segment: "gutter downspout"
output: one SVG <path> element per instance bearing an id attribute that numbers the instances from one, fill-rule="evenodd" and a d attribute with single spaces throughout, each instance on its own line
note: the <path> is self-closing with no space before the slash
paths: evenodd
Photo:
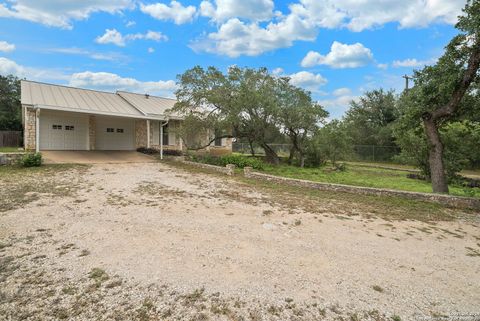
<path id="1" fill-rule="evenodd" d="M 163 127 L 169 123 L 169 119 L 167 119 L 165 123 L 161 123 L 160 126 L 160 159 L 163 160 Z"/>
<path id="2" fill-rule="evenodd" d="M 40 130 L 40 118 L 39 120 L 40 112 L 40 107 L 37 105 L 34 106 L 35 114 L 35 149 L 36 153 L 39 153 L 40 149 L 39 150 L 40 140 L 39 134 Z"/>

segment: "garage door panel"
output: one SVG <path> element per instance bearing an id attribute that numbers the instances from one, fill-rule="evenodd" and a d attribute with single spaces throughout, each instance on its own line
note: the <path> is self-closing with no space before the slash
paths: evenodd
<path id="1" fill-rule="evenodd" d="M 70 113 L 46 111 L 42 111 L 40 115 L 40 150 L 88 150 L 88 116 Z"/>
<path id="2" fill-rule="evenodd" d="M 134 120 L 126 118 L 104 117 L 97 117 L 96 122 L 96 150 L 135 150 L 134 139 Z"/>

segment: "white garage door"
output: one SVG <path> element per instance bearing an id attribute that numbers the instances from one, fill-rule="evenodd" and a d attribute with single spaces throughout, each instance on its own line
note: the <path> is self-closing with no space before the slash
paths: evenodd
<path id="1" fill-rule="evenodd" d="M 86 115 L 42 110 L 40 114 L 40 150 L 88 150 L 88 116 Z"/>
<path id="2" fill-rule="evenodd" d="M 96 150 L 134 150 L 134 120 L 126 118 L 104 117 L 96 117 Z"/>

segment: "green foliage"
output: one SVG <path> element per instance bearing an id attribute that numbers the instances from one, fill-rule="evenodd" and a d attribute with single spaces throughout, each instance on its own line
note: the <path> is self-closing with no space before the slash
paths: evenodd
<path id="1" fill-rule="evenodd" d="M 17 131 L 22 130 L 21 115 L 20 92 L 20 82 L 18 78 L 11 75 L 5 76 L 0 75 L 0 130 L 13 130 Z"/>
<path id="2" fill-rule="evenodd" d="M 213 165 L 220 166 L 225 166 L 228 164 L 232 164 L 239 168 L 250 167 L 258 170 L 262 170 L 264 168 L 264 164 L 262 160 L 258 158 L 245 156 L 243 155 L 232 154 L 228 155 L 220 156 L 220 157 L 208 155 L 191 155 L 190 157 L 192 161 Z"/>
<path id="3" fill-rule="evenodd" d="M 390 146 L 394 145 L 394 139 L 392 133 L 392 125 L 400 115 L 396 105 L 396 97 L 393 90 L 387 91 L 380 89 L 366 92 L 358 101 L 351 101 L 350 108 L 346 113 L 343 120 L 345 124 L 345 129 L 352 141 L 359 145 L 377 145 Z"/>
<path id="4" fill-rule="evenodd" d="M 350 139 L 347 134 L 344 126 L 341 122 L 337 120 L 333 120 L 322 128 L 318 130 L 316 134 L 313 139 L 321 155 L 322 153 L 326 158 L 331 161 L 334 166 L 338 160 L 346 158 L 351 152 L 351 144 Z"/>
<path id="5" fill-rule="evenodd" d="M 27 153 L 29 154 L 24 155 L 20 161 L 21 166 L 26 167 L 38 167 L 42 165 L 42 157 L 41 153 Z"/>

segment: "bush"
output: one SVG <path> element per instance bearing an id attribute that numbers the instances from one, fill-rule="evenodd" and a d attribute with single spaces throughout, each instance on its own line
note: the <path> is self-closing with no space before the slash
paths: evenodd
<path id="1" fill-rule="evenodd" d="M 137 148 L 137 152 L 143 153 L 149 155 L 158 155 L 160 154 L 160 150 L 156 148 L 152 148 L 140 147 L 141 148 Z M 177 150 L 165 149 L 163 151 L 163 155 L 166 156 L 182 156 L 183 154 L 181 150 Z"/>
<path id="2" fill-rule="evenodd" d="M 26 167 L 37 167 L 41 166 L 42 162 L 42 157 L 41 153 L 30 153 L 25 155 L 24 155 L 22 159 L 20 161 L 21 166 Z"/>

